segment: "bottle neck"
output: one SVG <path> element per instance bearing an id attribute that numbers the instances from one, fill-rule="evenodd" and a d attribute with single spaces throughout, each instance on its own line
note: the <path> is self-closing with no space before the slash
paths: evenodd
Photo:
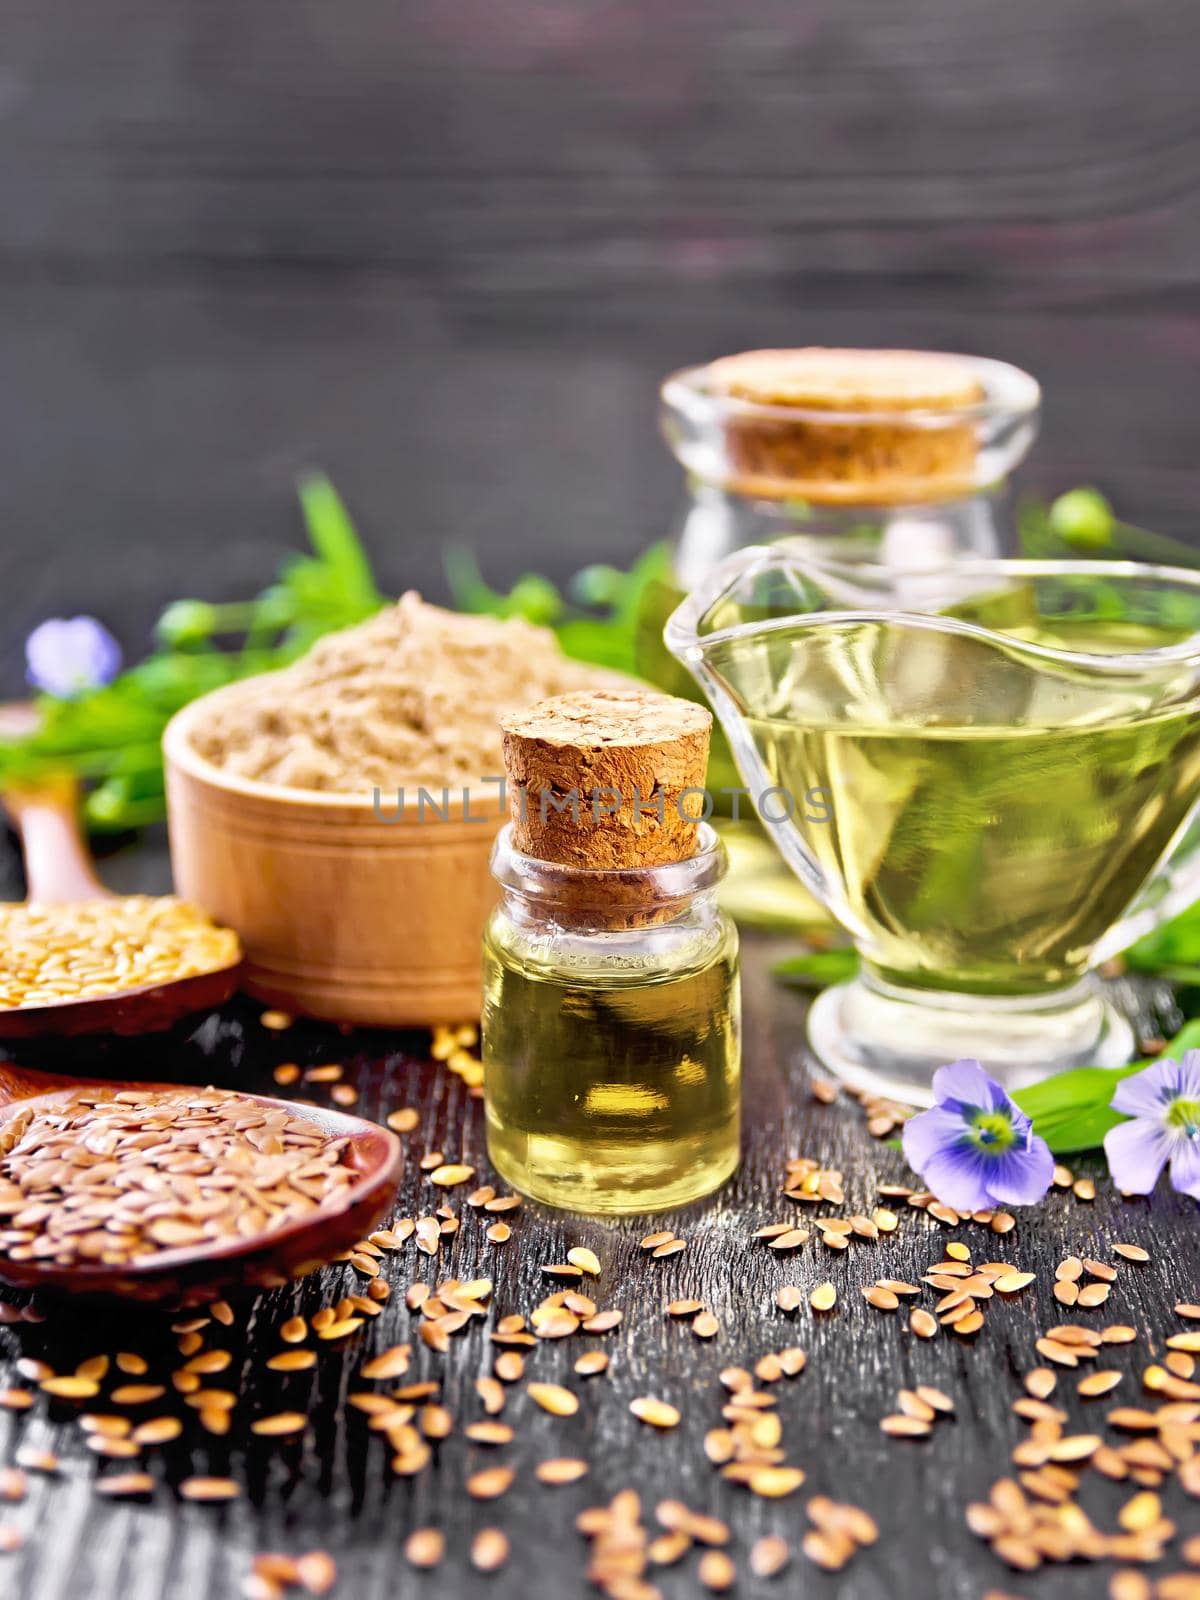
<path id="1" fill-rule="evenodd" d="M 710 825 L 698 824 L 696 853 L 682 861 L 658 866 L 597 871 L 545 861 L 521 854 L 513 848 L 511 824 L 501 831 L 493 850 L 492 871 L 501 887 L 508 916 L 524 925 L 551 924 L 578 932 L 624 932 L 716 913 L 716 888 L 726 870 L 725 848 Z"/>
<path id="2" fill-rule="evenodd" d="M 692 479 L 690 499 L 676 541 L 675 567 L 682 587 L 691 589 L 717 562 L 735 550 L 788 537 L 810 540 L 814 557 L 895 567 L 939 567 L 962 557 L 993 557 L 1004 554 L 1008 542 L 1003 534 L 1009 497 L 1007 481 L 966 496 L 921 504 L 833 505 L 755 498 Z"/>

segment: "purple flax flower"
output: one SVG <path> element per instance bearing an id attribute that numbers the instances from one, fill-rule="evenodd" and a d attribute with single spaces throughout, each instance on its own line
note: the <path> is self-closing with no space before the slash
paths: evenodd
<path id="1" fill-rule="evenodd" d="M 121 651 L 117 642 L 104 626 L 92 617 L 81 615 L 69 619 L 57 618 L 44 621 L 28 636 L 25 647 L 28 681 L 37 688 L 60 699 L 68 699 L 108 683 L 116 676 L 121 664 Z"/>
<path id="2" fill-rule="evenodd" d="M 1179 1063 L 1162 1059 L 1119 1083 L 1111 1101 L 1112 1109 L 1131 1118 L 1110 1130 L 1103 1141 L 1112 1177 L 1120 1191 L 1129 1194 L 1150 1194 L 1166 1164 L 1170 1162 L 1170 1181 L 1175 1189 L 1200 1201 L 1200 1049 L 1186 1052 Z"/>
<path id="3" fill-rule="evenodd" d="M 907 1120 L 902 1134 L 906 1159 L 940 1201 L 965 1214 L 998 1206 L 1033 1204 L 1045 1194 L 1052 1180 L 1054 1161 L 1046 1141 L 1034 1135 L 1030 1120 L 976 1060 L 966 1059 L 941 1068 L 932 1079 L 936 1103 L 931 1109 Z"/>

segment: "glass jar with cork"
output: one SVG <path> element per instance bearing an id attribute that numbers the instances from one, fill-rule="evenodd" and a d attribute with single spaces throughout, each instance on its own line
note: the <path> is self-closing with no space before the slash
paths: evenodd
<path id="1" fill-rule="evenodd" d="M 703 818 L 711 716 L 695 704 L 637 689 L 561 695 L 503 723 L 510 821 L 497 842 L 492 865 L 503 895 L 484 932 L 483 1052 L 489 1155 L 499 1174 L 523 1193 L 549 1204 L 583 1212 L 641 1212 L 681 1205 L 717 1188 L 738 1166 L 740 1129 L 740 1016 L 737 931 L 715 902 L 725 864 L 722 844 Z"/>
<path id="2" fill-rule="evenodd" d="M 673 373 L 661 384 L 661 427 L 667 443 L 687 473 L 688 497 L 672 543 L 672 573 L 666 581 L 647 586 L 639 611 L 639 671 L 664 690 L 685 696 L 695 690 L 661 641 L 666 619 L 717 563 L 742 547 L 791 539 L 811 560 L 880 565 L 892 571 L 940 569 L 963 557 L 996 557 L 1012 544 L 1006 482 L 1037 436 L 1040 388 L 1029 374 L 1004 362 L 935 351 L 806 348 L 747 351 Z M 735 897 L 729 902 L 754 919 L 820 927 L 826 915 L 787 875 L 747 807 L 717 821 L 735 862 Z M 738 771 L 720 729 L 714 739 L 710 785 L 716 793 L 737 791 Z"/>

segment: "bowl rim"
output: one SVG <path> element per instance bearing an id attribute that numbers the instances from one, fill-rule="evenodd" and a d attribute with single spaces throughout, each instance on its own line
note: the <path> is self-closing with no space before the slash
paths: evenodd
<path id="1" fill-rule="evenodd" d="M 165 765 L 211 788 L 248 799 L 284 807 L 335 811 L 364 816 L 375 816 L 375 794 L 306 789 L 264 782 L 226 771 L 204 757 L 191 742 L 190 734 L 195 721 L 213 701 L 239 687 L 238 681 L 212 690 L 185 705 L 170 718 L 162 734 L 162 749 Z M 466 820 L 462 813 L 473 805 L 481 811 L 494 808 L 497 821 L 507 817 L 507 805 L 501 803 L 503 791 L 498 787 L 486 789 L 468 784 L 444 784 L 451 820 Z M 423 825 L 419 818 L 402 815 L 399 824 Z M 465 798 L 451 798 L 456 791 Z M 425 785 L 412 785 L 418 792 Z"/>

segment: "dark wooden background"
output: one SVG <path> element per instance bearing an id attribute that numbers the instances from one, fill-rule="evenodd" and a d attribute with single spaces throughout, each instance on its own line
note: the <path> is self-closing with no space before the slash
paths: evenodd
<path id="1" fill-rule="evenodd" d="M 105 0 L 0 0 L 0 589 L 8 611 L 0 639 L 0 689 L 18 687 L 23 631 L 46 613 L 99 611 L 138 649 L 160 603 L 179 591 L 232 596 L 261 586 L 298 532 L 291 482 L 303 466 L 327 467 L 358 516 L 388 584 L 440 592 L 443 546 L 471 544 L 501 581 L 531 564 L 560 576 L 595 557 L 627 558 L 668 526 L 680 484 L 655 434 L 655 381 L 671 366 L 762 342 L 890 342 L 949 347 L 1009 358 L 1033 368 L 1049 391 L 1044 438 L 1028 479 L 1048 491 L 1095 479 L 1129 516 L 1190 537 L 1200 496 L 1197 360 L 1200 9 L 1184 0 L 572 0 Z"/>

